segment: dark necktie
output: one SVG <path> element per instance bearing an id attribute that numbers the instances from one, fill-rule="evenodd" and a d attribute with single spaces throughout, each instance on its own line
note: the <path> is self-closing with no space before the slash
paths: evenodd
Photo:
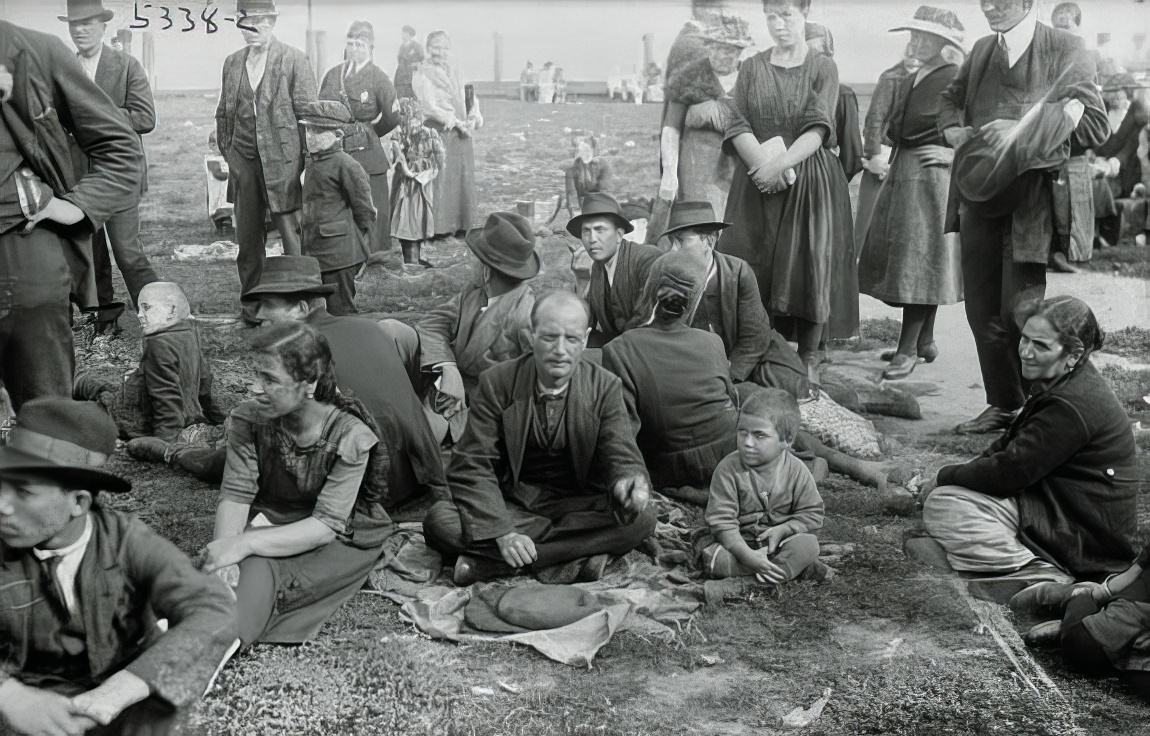
<path id="1" fill-rule="evenodd" d="M 71 617 L 56 574 L 62 558 L 56 554 L 40 561 L 41 577 L 41 588 L 49 603 L 65 621 Z"/>

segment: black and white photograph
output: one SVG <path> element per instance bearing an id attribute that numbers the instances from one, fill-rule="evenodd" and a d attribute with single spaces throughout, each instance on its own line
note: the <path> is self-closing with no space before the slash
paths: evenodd
<path id="1" fill-rule="evenodd" d="M 1150 0 L 0 0 L 0 736 L 943 736 L 1150 736 Z"/>

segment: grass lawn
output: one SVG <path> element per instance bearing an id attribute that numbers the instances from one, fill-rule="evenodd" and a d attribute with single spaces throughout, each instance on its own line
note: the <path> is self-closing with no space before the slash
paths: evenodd
<path id="1" fill-rule="evenodd" d="M 872 491 L 834 475 L 822 488 L 828 514 L 820 539 L 855 545 L 837 566 L 839 577 L 823 585 L 801 583 L 706 610 L 667 641 L 620 633 L 599 653 L 592 670 L 578 670 L 552 663 L 531 650 L 504 645 L 453 645 L 431 641 L 400 620 L 397 606 L 373 595 L 359 595 L 330 622 L 313 643 L 296 648 L 262 646 L 233 660 L 203 705 L 183 728 L 187 734 L 499 734 L 503 735 L 781 734 L 779 717 L 833 689 L 823 717 L 797 734 L 1001 734 L 1005 736 L 1150 733 L 1145 709 L 1114 680 L 1090 681 L 1065 673 L 1055 659 L 1039 655 L 1060 691 L 1030 689 L 949 581 L 929 576 L 902 556 L 901 537 L 915 522 L 886 514 Z M 649 195 L 656 189 L 658 106 L 598 103 L 551 108 L 494 100 L 485 104 L 488 125 L 475 138 L 480 212 L 513 207 L 516 199 L 542 199 L 559 193 L 572 130 L 599 132 L 621 182 L 619 194 Z M 159 97 L 161 128 L 148 138 L 151 189 L 143 204 L 143 241 L 160 275 L 183 284 L 197 313 L 236 314 L 238 282 L 233 263 L 179 263 L 170 256 L 175 245 L 217 240 L 204 210 L 202 162 L 215 96 L 172 94 Z M 134 491 L 110 501 L 139 515 L 191 554 L 210 539 L 217 491 L 165 468 L 139 464 L 118 452 L 112 467 L 134 478 Z M 385 266 L 370 269 L 360 285 L 360 309 L 410 319 L 451 295 L 473 272 L 465 246 L 453 240 L 428 249 L 436 270 L 404 279 Z M 222 404 L 233 405 L 244 393 L 243 331 L 219 321 L 206 321 L 205 336 Z M 910 432 L 893 459 L 931 470 L 982 450 L 986 440 Z M 119 375 L 138 352 L 134 322 L 123 339 L 97 349 L 81 348 L 80 365 Z M 564 234 L 545 238 L 543 286 L 571 283 Z M 1132 408 L 1149 389 L 1150 375 L 1122 373 L 1111 376 Z M 1121 350 L 1133 358 L 1150 353 L 1145 330 L 1123 333 Z M 886 342 L 898 326 L 880 322 L 864 325 L 864 340 Z M 472 694 L 475 686 L 492 689 L 494 695 Z"/>

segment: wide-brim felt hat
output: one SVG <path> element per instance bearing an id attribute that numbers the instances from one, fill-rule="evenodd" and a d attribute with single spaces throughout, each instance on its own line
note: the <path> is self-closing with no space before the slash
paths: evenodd
<path id="1" fill-rule="evenodd" d="M 470 230 L 465 239 L 468 246 L 479 260 L 488 267 L 508 277 L 523 280 L 535 277 L 541 271 L 541 261 L 535 249 L 535 240 L 532 225 L 526 218 L 515 213 L 496 212 L 489 215 L 483 227 Z"/>
<path id="2" fill-rule="evenodd" d="M 911 31 L 918 31 L 931 34 L 939 37 L 965 51 L 965 29 L 958 17 L 953 11 L 924 5 L 919 7 L 910 21 L 890 29 L 890 32 Z"/>
<path id="3" fill-rule="evenodd" d="M 326 296 L 335 292 L 336 285 L 323 283 L 318 261 L 310 256 L 283 255 L 266 259 L 260 281 L 256 286 L 244 293 L 241 298 L 245 301 L 256 299 L 263 295 L 292 296 Z"/>
<path id="4" fill-rule="evenodd" d="M 713 207 L 710 202 L 698 201 L 675 202 L 670 213 L 668 227 L 660 237 L 665 237 L 675 232 L 687 229 L 724 229 L 732 224 L 716 218 Z"/>
<path id="5" fill-rule="evenodd" d="M 104 8 L 101 0 L 68 0 L 66 15 L 57 16 L 60 21 L 67 22 L 79 22 L 93 19 L 97 19 L 103 22 L 109 22 L 114 16 L 114 11 Z"/>
<path id="6" fill-rule="evenodd" d="M 131 482 L 101 468 L 114 453 L 118 433 L 115 423 L 104 409 L 96 403 L 54 398 L 42 398 L 26 402 L 19 411 L 15 425 L 9 433 L 6 445 L 0 448 L 0 476 L 28 473 L 55 481 L 67 488 L 94 491 L 125 492 L 131 490 Z"/>
<path id="7" fill-rule="evenodd" d="M 622 210 L 617 200 L 609 194 L 598 192 L 587 193 L 581 204 L 581 214 L 569 220 L 566 226 L 567 231 L 576 238 L 581 238 L 581 229 L 583 220 L 593 217 L 609 217 L 615 220 L 618 225 L 626 233 L 632 232 L 634 227 L 628 219 L 622 214 Z"/>

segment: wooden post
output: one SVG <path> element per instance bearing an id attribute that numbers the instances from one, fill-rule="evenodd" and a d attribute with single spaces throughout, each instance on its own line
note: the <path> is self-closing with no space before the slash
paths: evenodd
<path id="1" fill-rule="evenodd" d="M 326 31 L 308 31 L 306 45 L 306 53 L 312 66 L 313 72 L 317 81 L 321 80 L 327 68 L 326 61 Z"/>
<path id="2" fill-rule="evenodd" d="M 143 36 L 142 47 L 142 62 L 150 84 L 154 91 L 158 88 L 157 80 L 155 70 L 155 53 L 154 42 L 155 40 L 153 31 L 146 31 L 141 35 Z"/>
<path id="3" fill-rule="evenodd" d="M 497 83 L 501 82 L 502 78 L 503 52 L 503 38 L 501 33 L 497 31 L 493 33 L 494 47 L 494 81 Z"/>
<path id="4" fill-rule="evenodd" d="M 647 33 L 642 36 L 643 46 L 643 70 L 645 71 L 654 61 L 654 34 L 650 33 Z"/>

